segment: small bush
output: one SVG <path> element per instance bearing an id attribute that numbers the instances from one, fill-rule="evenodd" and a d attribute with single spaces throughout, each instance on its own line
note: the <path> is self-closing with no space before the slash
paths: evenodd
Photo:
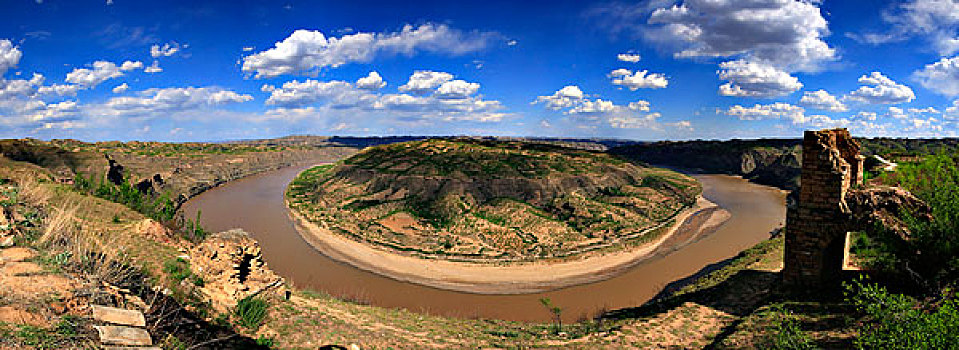
<path id="1" fill-rule="evenodd" d="M 234 311 L 234 315 L 236 318 L 236 322 L 241 326 L 251 330 L 258 329 L 265 319 L 267 313 L 268 303 L 263 299 L 252 297 L 247 297 L 239 301 Z"/>
<path id="2" fill-rule="evenodd" d="M 778 305 L 773 308 L 772 313 L 774 320 L 771 331 L 768 335 L 769 348 L 780 350 L 803 350 L 816 348 L 810 339 L 802 330 L 796 317 L 791 311 L 786 309 L 782 305 Z"/>
<path id="3" fill-rule="evenodd" d="M 259 346 L 271 347 L 275 346 L 275 341 L 273 338 L 267 337 L 261 335 L 260 337 L 256 339 L 256 344 Z"/>
<path id="4" fill-rule="evenodd" d="M 179 258 L 167 261 L 164 265 L 164 272 L 166 272 L 172 280 L 178 283 L 192 276 L 192 272 L 189 267 L 189 264 L 186 260 Z"/>
<path id="5" fill-rule="evenodd" d="M 912 350 L 935 349 L 959 349 L 959 305 L 953 293 L 948 291 L 942 300 L 934 302 L 919 302 L 906 295 L 891 293 L 879 285 L 860 280 L 846 284 L 847 301 L 853 304 L 866 318 L 861 333 L 856 340 L 857 347 L 861 349 L 908 349 Z"/>

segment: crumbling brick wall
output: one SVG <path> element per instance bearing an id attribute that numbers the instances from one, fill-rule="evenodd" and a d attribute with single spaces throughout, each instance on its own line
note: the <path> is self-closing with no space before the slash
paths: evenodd
<path id="1" fill-rule="evenodd" d="M 237 229 L 211 235 L 191 250 L 191 269 L 204 280 L 204 284 L 199 290 L 217 311 L 224 312 L 235 306 L 240 299 L 278 286 L 284 281 L 267 267 L 263 260 L 260 248 L 257 242 L 244 231 Z M 272 292 L 282 292 L 282 289 L 277 289 Z"/>
<path id="2" fill-rule="evenodd" d="M 850 208 L 846 201 L 847 194 L 852 187 L 862 184 L 864 158 L 859 153 L 859 145 L 845 128 L 816 131 L 806 131 L 804 135 L 800 189 L 798 204 L 787 211 L 785 252 L 783 278 L 786 285 L 817 286 L 834 279 L 842 270 L 846 234 L 849 228 Z"/>

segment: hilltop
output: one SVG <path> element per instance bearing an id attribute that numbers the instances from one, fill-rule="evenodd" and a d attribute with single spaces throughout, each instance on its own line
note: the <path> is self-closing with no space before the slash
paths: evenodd
<path id="1" fill-rule="evenodd" d="M 639 165 L 601 152 L 563 147 L 555 144 L 460 138 L 424 140 L 372 147 L 335 165 L 317 167 L 303 173 L 291 185 L 288 192 L 291 207 L 310 220 L 343 236 L 395 252 L 421 257 L 469 261 L 521 261 L 561 259 L 593 251 L 615 249 L 649 242 L 662 233 L 679 212 L 694 205 L 702 189 L 694 179 L 669 170 Z"/>

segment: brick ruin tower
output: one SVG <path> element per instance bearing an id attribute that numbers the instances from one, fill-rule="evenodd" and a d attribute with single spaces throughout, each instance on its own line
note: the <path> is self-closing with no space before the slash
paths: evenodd
<path id="1" fill-rule="evenodd" d="M 849 227 L 850 207 L 846 200 L 848 191 L 853 187 L 862 184 L 864 157 L 859 154 L 860 146 L 851 136 L 847 129 L 836 129 L 805 132 L 802 151 L 801 183 L 798 204 L 788 209 L 785 233 L 785 252 L 783 278 L 786 285 L 819 287 L 835 279 L 842 270 L 846 235 Z"/>

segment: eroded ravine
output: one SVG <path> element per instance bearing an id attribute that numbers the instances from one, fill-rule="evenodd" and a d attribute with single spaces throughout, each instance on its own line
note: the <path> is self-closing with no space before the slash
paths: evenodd
<path id="1" fill-rule="evenodd" d="M 394 280 L 335 261 L 314 250 L 297 232 L 284 203 L 284 189 L 291 180 L 310 165 L 301 165 L 270 172 L 232 182 L 211 190 L 189 201 L 184 207 L 187 217 L 194 217 L 200 209 L 202 223 L 207 230 L 219 231 L 239 227 L 252 233 L 262 246 L 265 258 L 273 269 L 291 280 L 296 287 L 323 291 L 339 297 L 359 300 L 383 307 L 397 307 L 447 316 L 495 318 L 526 321 L 546 321 L 550 316 L 538 300 L 545 296 L 564 309 L 564 319 L 573 320 L 605 310 L 640 305 L 651 298 L 670 282 L 689 276 L 704 267 L 736 255 L 740 251 L 768 237 L 770 231 L 783 224 L 785 193 L 774 188 L 753 184 L 739 178 L 725 175 L 695 175 L 704 186 L 704 196 L 730 212 L 732 217 L 716 231 L 681 248 L 647 260 L 606 280 L 541 293 L 513 295 L 482 295 L 443 290 Z"/>

